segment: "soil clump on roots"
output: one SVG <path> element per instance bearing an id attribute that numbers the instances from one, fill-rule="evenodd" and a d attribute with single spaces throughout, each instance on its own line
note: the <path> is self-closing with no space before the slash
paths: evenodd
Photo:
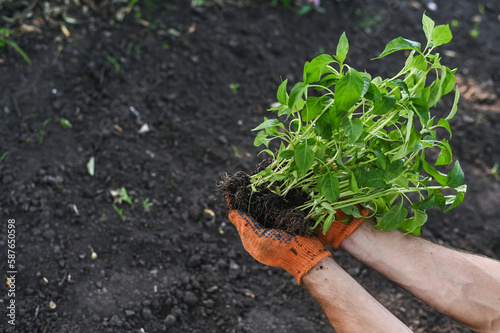
<path id="1" fill-rule="evenodd" d="M 239 171 L 234 174 L 223 177 L 220 186 L 231 203 L 233 209 L 242 211 L 247 213 L 267 228 L 278 229 L 294 234 L 305 236 L 313 235 L 316 233 L 310 227 L 314 226 L 314 221 L 307 216 L 306 212 L 296 209 L 307 200 L 307 194 L 298 190 L 293 190 L 289 192 L 284 196 L 280 196 L 264 186 L 257 192 L 253 192 L 250 186 L 250 182 L 251 176 L 263 170 L 270 164 L 271 160 L 266 160 L 259 164 L 255 170 L 249 174 Z"/>

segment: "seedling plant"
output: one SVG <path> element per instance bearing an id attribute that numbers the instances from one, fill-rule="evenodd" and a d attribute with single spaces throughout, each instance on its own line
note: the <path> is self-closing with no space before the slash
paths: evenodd
<path id="1" fill-rule="evenodd" d="M 4 28 L 0 28 L 0 51 L 1 53 L 6 45 L 7 45 L 15 49 L 27 63 L 28 63 L 31 67 L 32 63 L 30 59 L 21 47 L 20 47 L 14 42 L 9 38 L 11 33 L 8 29 Z"/>
<path id="2" fill-rule="evenodd" d="M 42 124 L 39 130 L 38 131 L 38 140 L 40 144 L 42 144 L 44 139 L 45 133 L 46 135 L 46 131 L 45 129 L 48 124 L 52 121 L 52 118 L 47 118 Z"/>
<path id="3" fill-rule="evenodd" d="M 278 106 L 269 109 L 283 119 L 266 119 L 253 131 L 258 131 L 254 142 L 256 146 L 266 146 L 262 151 L 271 155 L 272 161 L 268 167 L 251 177 L 250 184 L 253 194 L 265 188 L 284 198 L 292 189 L 307 193 L 307 201 L 298 208 L 314 221 L 313 229 L 322 228 L 325 233 L 334 220 L 336 211 L 341 210 L 352 216 L 359 217 L 358 205 L 370 208 L 377 222 L 375 228 L 383 230 L 400 229 L 408 233 L 419 234 L 422 226 L 427 220 L 426 210 L 436 205 L 443 210 L 453 209 L 463 201 L 466 190 L 463 173 L 458 160 L 451 169 L 453 155 L 447 138 L 439 139 L 438 134 L 446 133 L 451 139 L 452 133 L 449 122 L 457 112 L 460 93 L 456 87 L 455 71 L 442 64 L 436 48 L 451 41 L 452 34 L 448 25 L 435 25 L 434 21 L 424 14 L 422 21 L 427 42 L 424 47 L 418 42 L 399 37 L 389 42 L 376 60 L 398 51 L 409 52 L 402 70 L 392 78 L 373 77 L 368 73 L 358 71 L 345 62 L 350 45 L 344 32 L 340 38 L 335 55 L 323 54 L 304 64 L 303 81 L 297 83 L 287 92 L 288 79 L 281 82 L 277 92 Z M 434 116 L 431 111 L 442 97 L 455 90 L 455 97 L 451 110 L 445 118 Z M 268 145 L 274 138 L 281 141 L 279 150 L 273 152 Z"/>

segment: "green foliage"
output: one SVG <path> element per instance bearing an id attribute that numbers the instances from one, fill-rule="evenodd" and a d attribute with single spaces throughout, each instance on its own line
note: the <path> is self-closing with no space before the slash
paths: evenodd
<path id="1" fill-rule="evenodd" d="M 40 144 L 42 144 L 44 139 L 45 133 L 46 135 L 46 129 L 45 131 L 46 126 L 53 120 L 50 118 L 48 118 L 42 123 L 41 127 L 38 131 L 38 140 Z"/>
<path id="2" fill-rule="evenodd" d="M 133 219 L 129 217 L 125 215 L 124 214 L 123 209 L 120 209 L 117 205 L 113 204 L 113 207 L 114 209 L 118 214 L 122 220 L 123 221 L 131 220 Z"/>
<path id="3" fill-rule="evenodd" d="M 305 15 L 309 13 L 314 10 L 320 13 L 324 13 L 326 11 L 320 5 L 320 0 L 318 0 L 304 1 L 302 5 L 298 6 L 296 6 L 294 2 L 290 0 L 271 0 L 271 6 L 278 6 L 278 4 L 281 4 L 284 8 L 289 9 L 296 11 L 299 15 Z"/>
<path id="4" fill-rule="evenodd" d="M 5 28 L 0 28 L 0 52 L 2 52 L 4 47 L 7 45 L 15 49 L 27 63 L 28 63 L 31 67 L 32 63 L 30 59 L 21 47 L 19 47 L 16 43 L 9 39 L 10 35 L 10 30 L 9 30 Z"/>
<path id="5" fill-rule="evenodd" d="M 60 122 L 61 126 L 65 127 L 66 128 L 71 128 L 73 127 L 71 122 L 68 119 L 64 118 L 60 118 Z"/>
<path id="6" fill-rule="evenodd" d="M 1 162 L 6 158 L 9 153 L 9 151 L 7 151 L 3 153 L 0 157 L 0 162 Z"/>
<path id="7" fill-rule="evenodd" d="M 121 187 L 121 197 L 122 201 L 126 202 L 127 203 L 132 206 L 133 206 L 133 201 L 131 197 L 129 196 L 125 187 Z"/>
<path id="8" fill-rule="evenodd" d="M 149 212 L 151 208 L 154 204 L 155 203 L 150 202 L 148 198 L 146 198 L 146 199 L 142 201 L 143 208 L 145 212 Z"/>
<path id="9" fill-rule="evenodd" d="M 114 67 L 117 72 L 120 71 L 120 67 L 121 68 L 119 63 L 115 58 L 110 55 L 107 55 L 106 59 L 112 64 L 113 64 Z"/>
<path id="10" fill-rule="evenodd" d="M 490 174 L 492 174 L 495 178 L 496 180 L 500 180 L 499 168 L 499 164 L 497 163 L 496 162 L 490 170 Z M 5 153 L 0 160 L 0 162 L 3 158 L 7 153 Z"/>
<path id="11" fill-rule="evenodd" d="M 238 83 L 233 83 L 229 84 L 229 87 L 233 93 L 234 94 L 236 94 L 238 89 L 240 86 L 240 84 Z"/>
<path id="12" fill-rule="evenodd" d="M 251 188 L 257 191 L 264 186 L 280 195 L 286 195 L 291 189 L 299 189 L 309 195 L 309 199 L 301 208 L 326 232 L 333 221 L 335 212 L 340 209 L 350 215 L 359 215 L 355 204 L 370 208 L 377 221 L 376 228 L 383 230 L 399 229 L 418 235 L 427 218 L 426 209 L 436 206 L 443 210 L 453 209 L 463 201 L 466 189 L 463 172 L 458 161 L 451 167 L 453 156 L 448 140 L 452 133 L 449 123 L 457 111 L 460 94 L 456 88 L 455 71 L 441 64 L 441 59 L 434 49 L 451 41 L 452 35 L 448 25 L 437 25 L 424 14 L 422 22 L 427 42 L 424 47 L 418 42 L 399 37 L 389 42 L 377 59 L 402 50 L 410 51 L 404 66 L 397 75 L 391 78 L 372 77 L 369 73 L 360 72 L 344 63 L 349 49 L 349 43 L 344 33 L 340 38 L 335 55 L 321 54 L 304 65 L 303 81 L 296 83 L 287 94 L 288 79 L 278 86 L 277 99 L 280 105 L 270 109 L 283 119 L 267 119 L 253 130 L 258 131 L 254 142 L 256 146 L 265 145 L 265 149 L 274 159 L 269 167 L 251 178 Z M 446 118 L 438 118 L 431 112 L 442 97 L 454 91 L 456 96 L 451 110 Z M 278 154 L 270 153 L 269 142 L 278 138 L 281 142 Z M 437 129 L 444 129 L 449 138 L 438 139 Z M 437 158 L 426 157 L 426 151 L 438 152 Z"/>

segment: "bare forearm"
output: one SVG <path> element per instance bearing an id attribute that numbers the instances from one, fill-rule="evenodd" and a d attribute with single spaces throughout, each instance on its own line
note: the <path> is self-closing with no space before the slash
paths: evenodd
<path id="1" fill-rule="evenodd" d="M 373 222 L 366 221 L 347 239 L 342 243 L 341 247 L 362 262 L 371 267 L 398 284 L 437 310 L 470 328 L 483 332 L 500 332 L 500 263 L 490 259 L 449 249 L 432 243 L 423 239 L 409 235 L 405 236 L 400 231 L 386 232 L 372 229 Z"/>
<path id="2" fill-rule="evenodd" d="M 319 263 L 309 272 L 303 278 L 303 282 L 324 311 L 330 322 L 337 332 L 411 332 L 408 328 L 370 295 L 350 276 L 330 258 L 326 258 Z"/>

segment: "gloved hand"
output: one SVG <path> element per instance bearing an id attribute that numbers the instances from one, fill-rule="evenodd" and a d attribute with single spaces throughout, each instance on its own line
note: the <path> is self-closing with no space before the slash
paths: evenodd
<path id="1" fill-rule="evenodd" d="M 320 229 L 316 235 L 324 246 L 330 245 L 333 249 L 338 249 L 341 242 L 353 233 L 356 229 L 364 220 L 363 218 L 356 218 L 351 216 L 350 220 L 347 224 L 342 221 L 349 215 L 338 209 L 335 215 L 336 219 L 331 225 L 326 234 Z M 365 217 L 369 215 L 369 209 L 363 208 L 360 205 L 356 205 L 361 215 Z"/>
<path id="2" fill-rule="evenodd" d="M 303 276 L 324 258 L 332 256 L 330 252 L 326 251 L 320 241 L 315 237 L 307 237 L 295 235 L 276 229 L 269 229 L 265 228 L 244 212 L 230 209 L 229 214 L 229 219 L 237 228 L 241 238 L 244 247 L 250 255 L 260 262 L 266 265 L 283 268 L 297 278 L 298 284 L 301 285 Z"/>

